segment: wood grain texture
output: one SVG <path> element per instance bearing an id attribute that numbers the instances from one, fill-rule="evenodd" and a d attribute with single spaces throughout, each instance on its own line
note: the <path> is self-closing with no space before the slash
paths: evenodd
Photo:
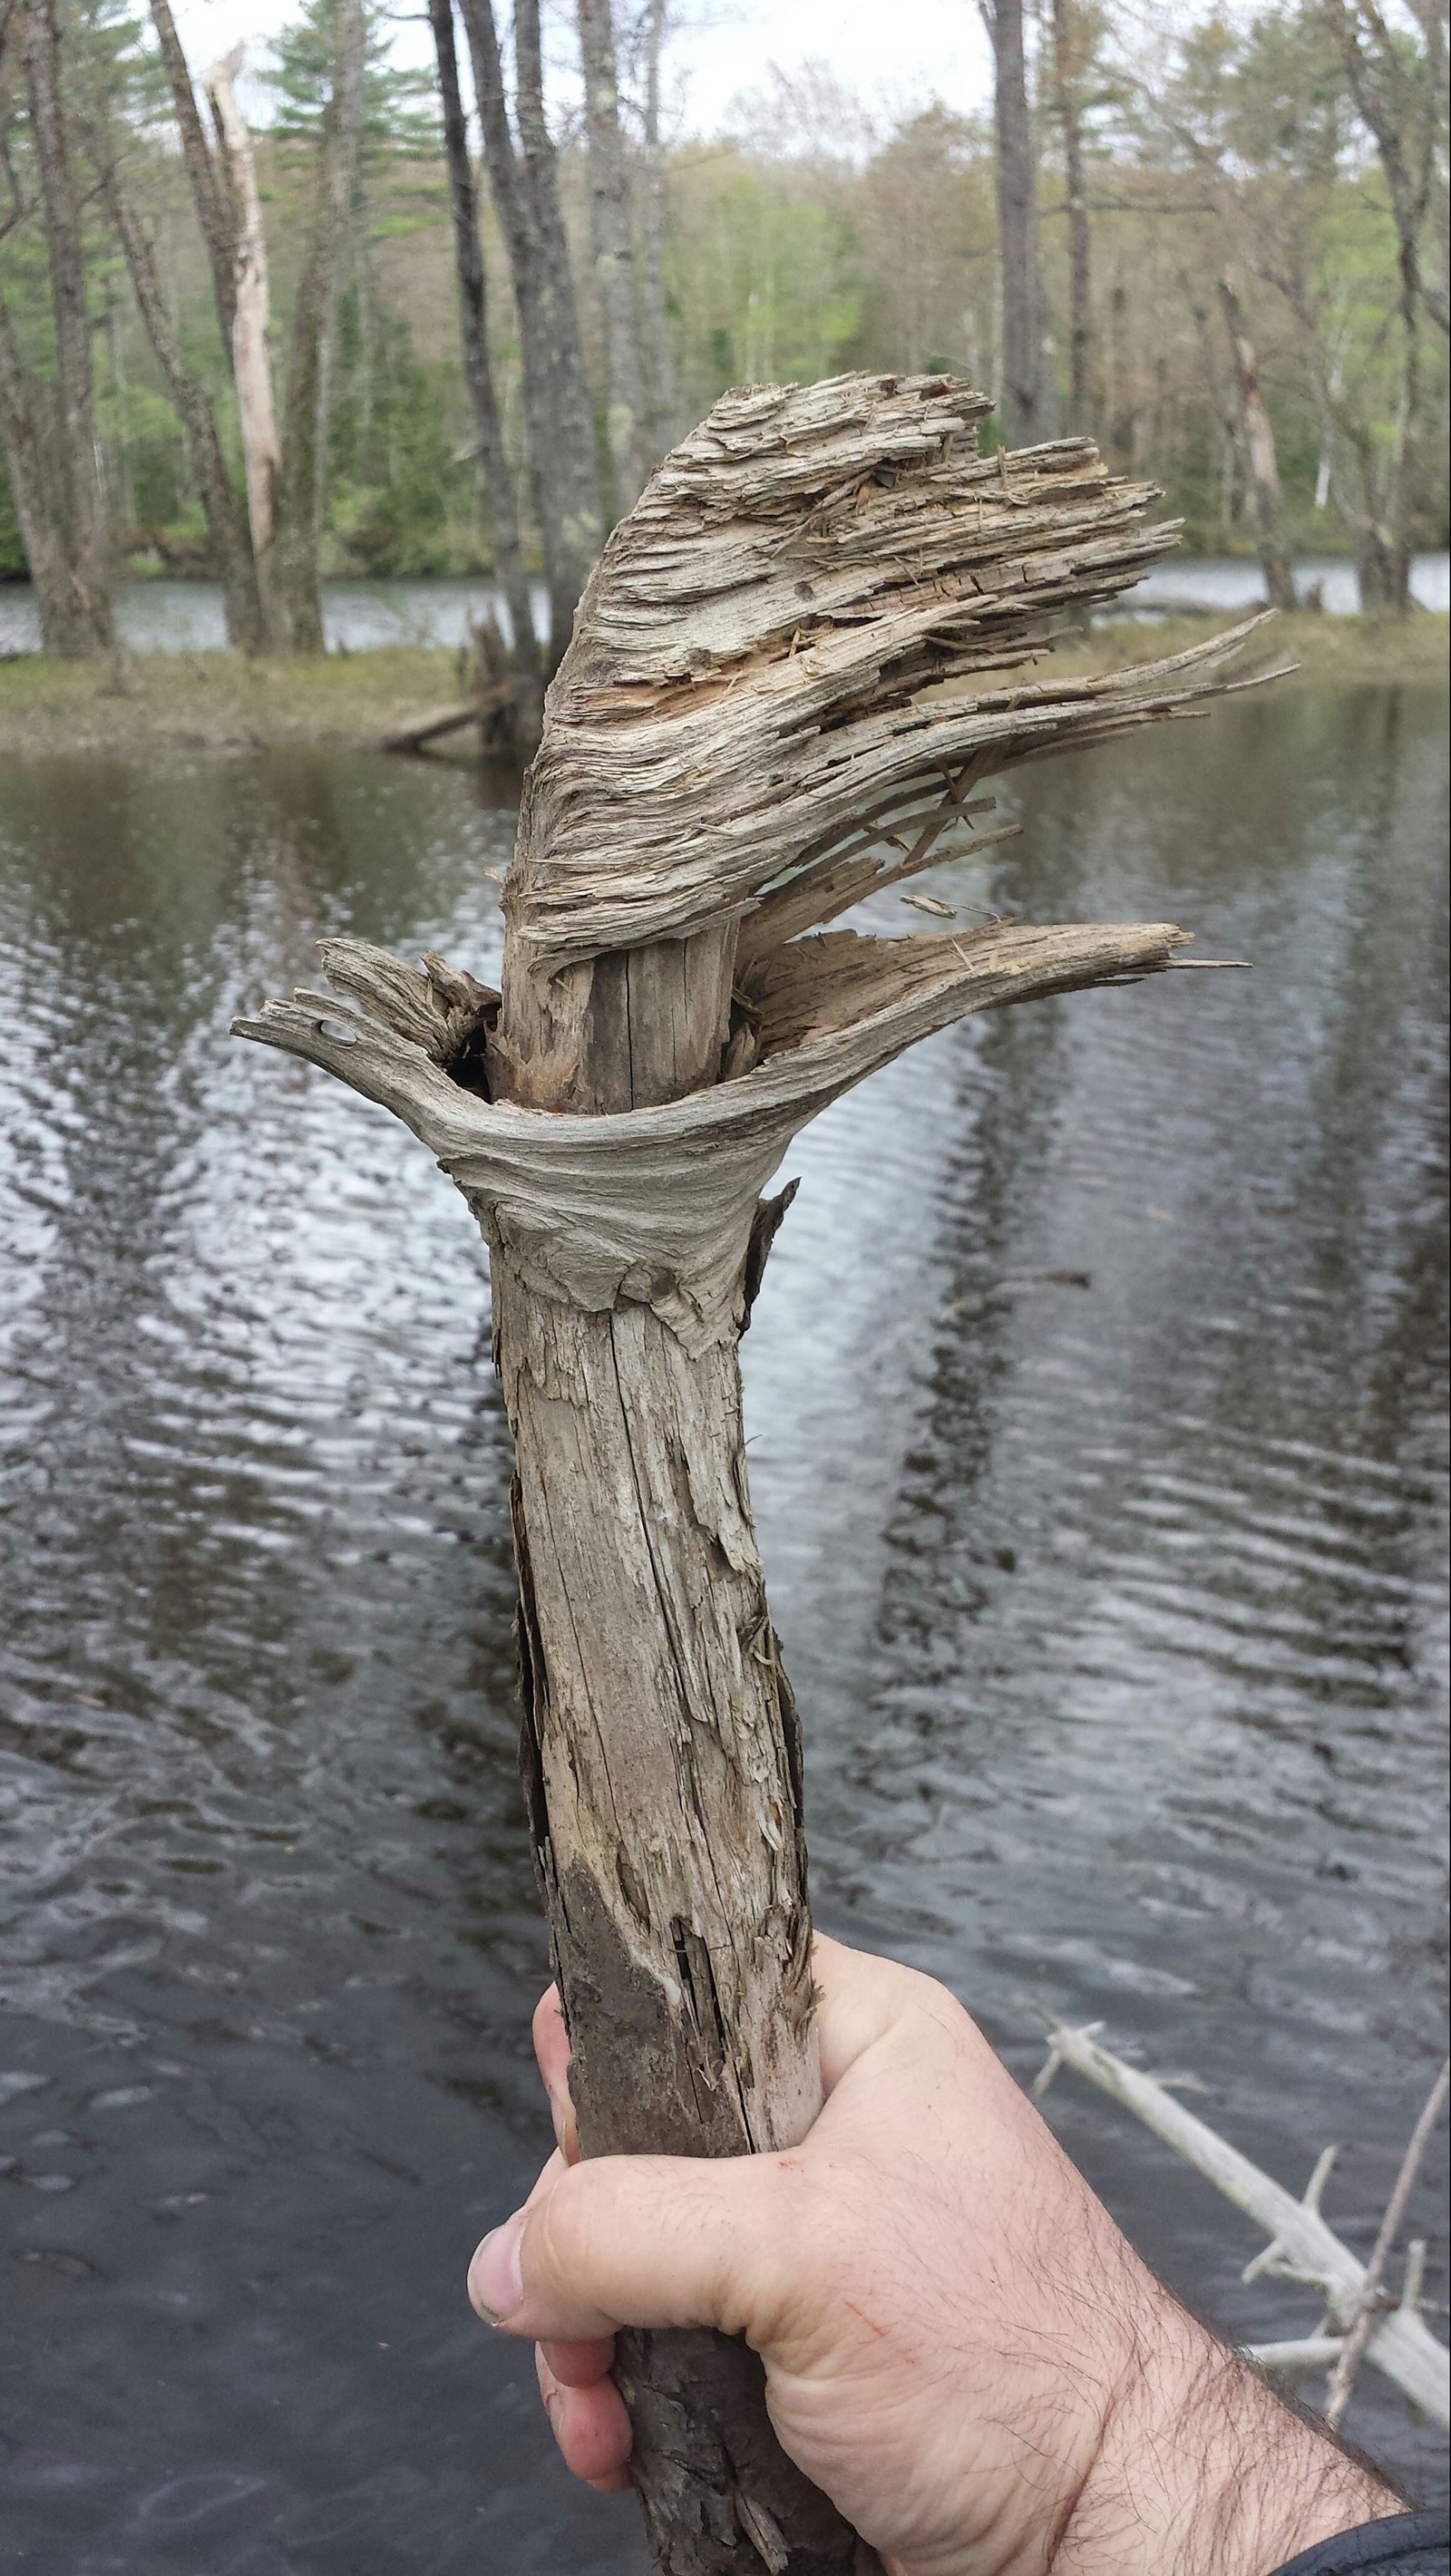
<path id="1" fill-rule="evenodd" d="M 856 377 L 804 388 L 752 387 L 727 395 L 660 467 L 606 546 L 582 602 L 573 640 L 549 693 L 549 722 L 526 788 L 505 902 L 512 946 L 504 981 L 506 1033 L 518 1008 L 516 977 L 546 982 L 570 961 L 694 932 L 746 909 L 877 815 L 882 839 L 891 802 L 942 787 L 969 761 L 981 775 L 1172 712 L 1216 684 L 1217 661 L 1236 639 L 1207 639 L 1201 654 L 1084 685 L 1037 678 L 1004 686 L 1003 671 L 1042 658 L 1062 615 L 1117 596 L 1176 542 L 1177 528 L 1147 522 L 1155 487 L 1114 479 L 1085 439 L 979 457 L 976 428 L 987 402 L 954 379 Z"/>
<path id="2" fill-rule="evenodd" d="M 582 2151 L 725 2156 L 786 2150 L 806 2135 L 823 2102 L 813 2011 L 799 1726 L 769 1615 L 749 1501 L 736 1338 L 752 1231 L 725 1254 L 705 1302 L 730 1324 L 687 1345 L 653 1304 L 619 1300 L 594 1314 L 540 1295 L 498 1241 L 493 1258 L 495 1349 L 515 1440 L 514 1529 L 519 1576 L 524 1768 L 534 1850 L 572 2056 L 571 2081 Z M 720 2576 L 765 2568 L 778 2576 L 863 2576 L 877 2561 L 780 2449 L 770 2425 L 762 2363 L 744 2342 L 703 2332 L 632 2332 L 617 2346 L 617 2379 L 632 2421 L 632 2473 L 657 2561 L 674 2576 Z M 578 1059 L 559 1084 L 561 1096 L 627 1114 L 711 1092 L 729 1030 L 733 922 L 681 941 L 652 943 L 591 962 Z M 620 1114 L 590 1121 L 596 1131 L 632 1123 Z"/>
<path id="3" fill-rule="evenodd" d="M 238 1029 L 323 1066 L 405 1119 L 464 1191 L 490 1242 L 496 1355 L 515 1441 L 524 1762 L 530 1829 L 574 2054 L 573 2083 L 583 2151 L 729 2155 L 789 2148 L 808 2129 L 821 2101 L 813 2031 L 799 1725 L 769 1614 L 746 1477 L 737 1344 L 783 1204 L 759 1195 L 796 1128 L 917 1035 L 963 1012 L 1167 967 L 1182 937 L 1171 925 L 1034 928 L 1016 924 L 879 941 L 839 932 L 794 943 L 751 977 L 761 1058 L 737 1080 L 613 1116 L 560 1114 L 487 1098 L 457 1079 L 459 1067 L 491 1068 L 498 996 L 436 958 L 419 968 L 353 941 L 324 943 L 330 975 L 368 1016 L 305 989 Z M 618 2371 L 635 2429 L 634 2468 L 652 2545 L 674 2576 L 870 2576 L 873 2557 L 782 2455 L 770 2432 L 761 2367 L 749 2349 L 706 2334 L 626 2337 Z M 703 1011 L 719 992 L 700 978 Z"/>

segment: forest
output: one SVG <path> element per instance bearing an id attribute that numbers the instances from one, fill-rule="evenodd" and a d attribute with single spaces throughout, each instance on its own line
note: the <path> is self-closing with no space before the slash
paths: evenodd
<path id="1" fill-rule="evenodd" d="M 983 436 L 1015 445 L 1088 434 L 1115 469 L 1159 480 L 1192 548 L 1258 553 L 1269 600 L 1293 603 L 1289 558 L 1305 546 L 1354 554 L 1364 607 L 1404 610 L 1412 552 L 1447 542 L 1447 11 L 1440 0 L 1262 0 L 1171 17 L 1084 0 L 983 0 L 995 94 L 977 117 L 932 101 L 893 116 L 843 90 L 825 63 L 757 79 L 716 134 L 693 133 L 681 108 L 670 0 L 590 0 L 542 23 L 539 0 L 428 0 L 434 69 L 404 68 L 378 0 L 308 0 L 238 93 L 242 54 L 188 61 L 166 0 L 7 0 L 0 22 L 0 576 L 34 581 L 45 651 L 80 658 L 109 650 L 116 582 L 163 571 L 220 578 L 234 644 L 271 653 L 320 650 L 323 576 L 492 574 L 523 657 L 534 655 L 531 589 L 548 594 L 542 667 L 557 662 L 588 567 L 658 459 L 730 383 L 818 379 L 847 369 L 968 376 L 998 403 Z"/>

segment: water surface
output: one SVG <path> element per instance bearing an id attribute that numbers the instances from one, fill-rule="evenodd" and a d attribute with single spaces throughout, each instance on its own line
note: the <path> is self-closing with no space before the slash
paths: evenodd
<path id="1" fill-rule="evenodd" d="M 6 2564 L 76 2576 L 644 2576 L 631 2505 L 577 2492 L 553 2462 L 524 2354 L 488 2338 L 461 2296 L 471 2244 L 522 2192 L 547 2141 L 527 2041 L 544 1959 L 515 1777 L 506 1429 L 488 1359 L 486 1263 L 463 1204 L 401 1128 L 313 1072 L 226 1036 L 232 1010 L 313 971 L 312 942 L 335 929 L 490 967 L 511 818 L 468 773 L 313 752 L 0 769 L 0 1461 L 4 1475 L 0 1808 L 7 1904 L 0 1941 Z M 746 1346 L 752 1478 L 776 1607 L 806 1720 L 815 1896 L 825 1925 L 946 1976 L 1026 2079 L 1050 2012 L 1097 2019 L 1142 2063 L 1200 2074 L 1207 2117 L 1291 2185 L 1339 2138 L 1327 2213 L 1364 2250 L 1440 2050 L 1445 1566 L 1445 701 L 1370 689 L 1239 702 L 1203 722 L 1025 773 L 1009 792 L 1026 838 L 934 881 L 964 908 L 1179 920 L 1255 974 L 1174 978 L 975 1020 L 919 1049 L 828 1113 L 792 1153 L 803 1180 Z M 1052 2115 L 1138 2243 L 1231 2336 L 1310 2331 L 1310 2296 L 1238 2276 L 1259 2235 L 1123 2117 L 1065 2076 Z M 1352 2429 L 1418 2490 L 1440 2491 L 1439 2442 L 1368 2372 Z M 1432 2174 L 1415 2215 L 1445 2301 L 1445 2230 Z"/>
<path id="2" fill-rule="evenodd" d="M 473 620 L 491 609 L 508 632 L 507 608 L 486 577 L 418 580 L 359 579 L 324 583 L 322 594 L 324 629 L 329 650 L 359 651 L 389 646 L 459 646 L 468 643 Z M 218 582 L 163 578 L 123 582 L 116 597 L 117 632 L 123 645 L 136 652 L 220 650 L 227 642 L 223 592 Z M 1241 614 L 1263 603 L 1263 585 L 1257 562 L 1247 557 L 1185 557 L 1162 564 L 1124 597 L 1127 608 L 1156 613 L 1185 608 Z M 1295 573 L 1301 599 L 1317 584 L 1327 614 L 1355 614 L 1359 603 L 1353 562 L 1347 557 L 1315 556 L 1296 562 Z M 0 584 L 0 658 L 40 650 L 40 628 L 30 584 Z M 1429 551 L 1414 558 L 1411 589 L 1420 606 L 1445 613 L 1448 603 L 1448 555 Z M 541 585 L 534 591 L 534 620 L 542 638 L 547 629 L 547 595 Z"/>

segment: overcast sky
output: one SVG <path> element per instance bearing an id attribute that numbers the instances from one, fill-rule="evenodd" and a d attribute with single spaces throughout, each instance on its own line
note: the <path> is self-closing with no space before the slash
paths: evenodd
<path id="1" fill-rule="evenodd" d="M 788 71 L 811 59 L 826 61 L 841 84 L 859 93 L 869 109 L 889 111 L 938 98 L 960 111 L 982 106 L 988 94 L 988 53 L 975 0 L 900 0 L 885 9 L 881 0 L 680 0 L 679 16 L 694 22 L 672 40 L 671 63 L 679 91 L 685 131 L 718 131 L 736 94 L 759 87 L 773 63 Z M 178 27 L 195 73 L 241 37 L 255 63 L 264 58 L 267 41 L 293 12 L 294 0 L 172 0 Z M 426 20 L 400 13 L 397 46 L 401 58 L 422 63 L 432 59 Z M 561 68 L 569 61 L 571 11 L 558 0 L 552 12 L 551 56 Z"/>

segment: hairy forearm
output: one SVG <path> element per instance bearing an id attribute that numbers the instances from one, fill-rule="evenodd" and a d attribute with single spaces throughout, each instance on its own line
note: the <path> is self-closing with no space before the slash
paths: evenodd
<path id="1" fill-rule="evenodd" d="M 1142 2276 L 1148 2286 L 1138 2306 L 1133 2348 L 1104 2421 L 1098 2451 L 1048 2562 L 1050 2576 L 1267 2576 L 1299 2552 L 1337 2533 L 1403 2509 L 1391 2489 L 1322 2430 L 1285 2405 L 1256 2371 L 1189 2317 L 1159 2285 Z"/>

